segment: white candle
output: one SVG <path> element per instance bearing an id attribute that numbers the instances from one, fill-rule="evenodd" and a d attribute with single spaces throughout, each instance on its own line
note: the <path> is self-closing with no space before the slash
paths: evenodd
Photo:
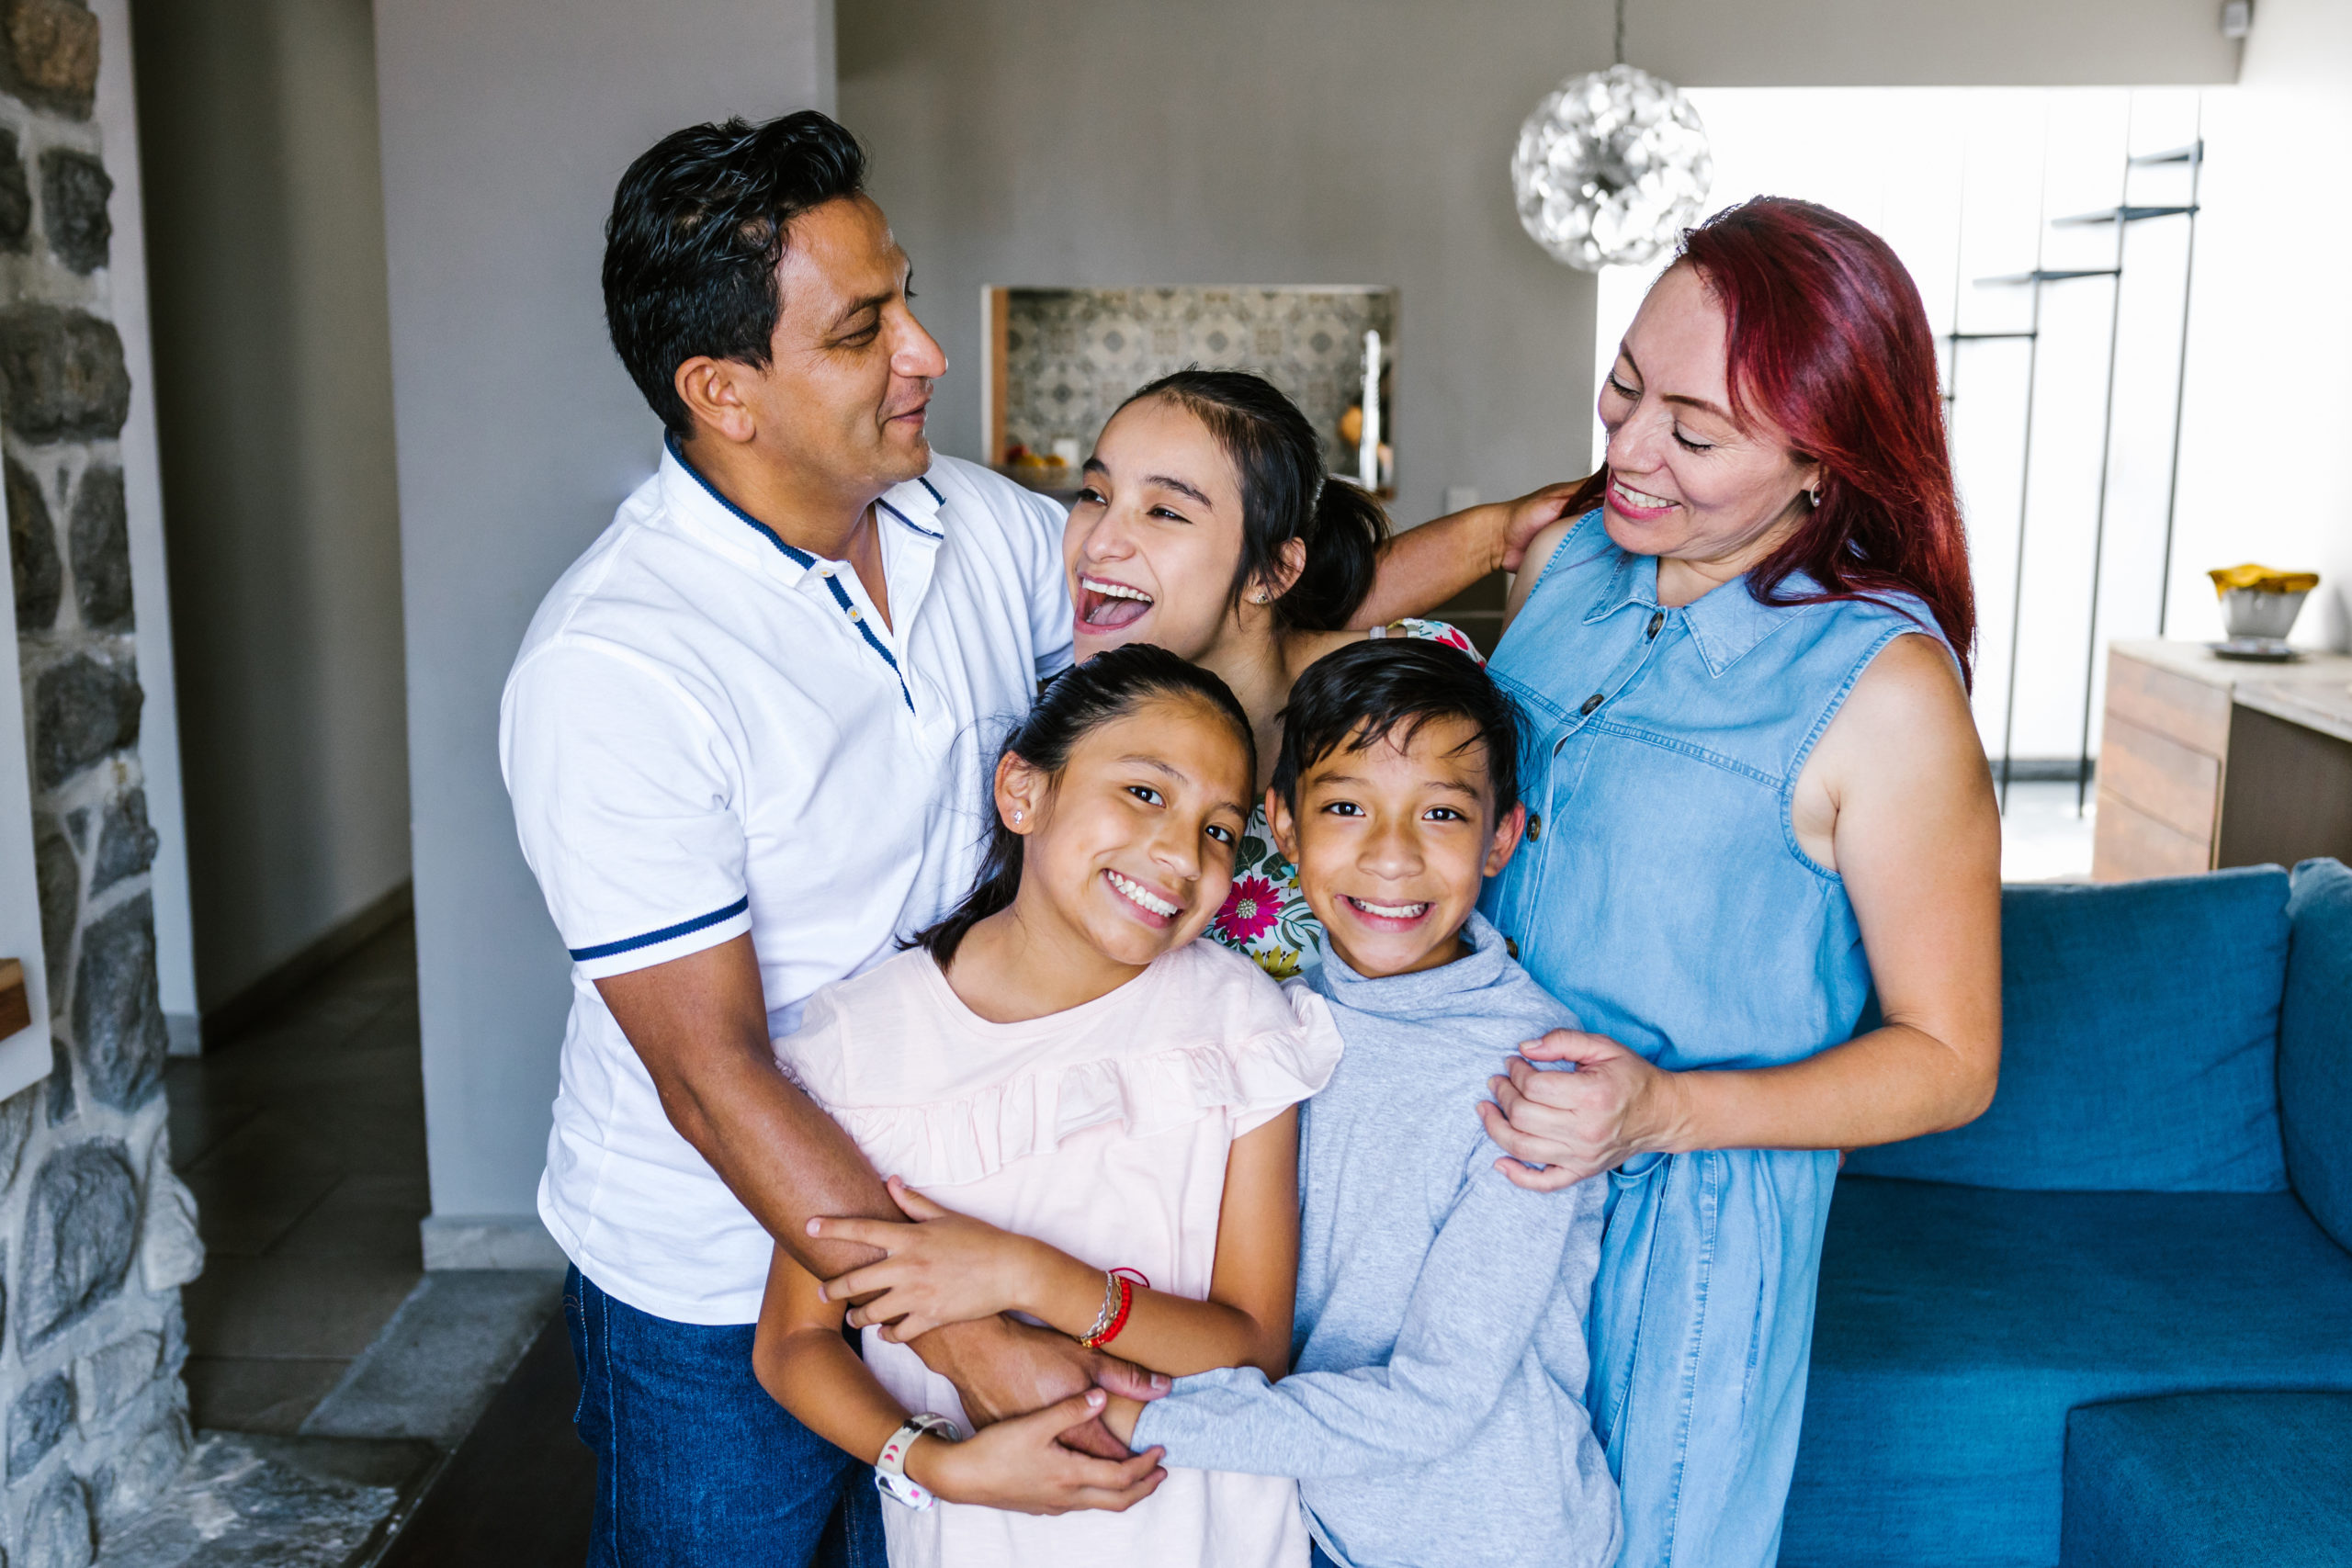
<path id="1" fill-rule="evenodd" d="M 1359 482 L 1367 491 L 1380 489 L 1379 447 L 1382 440 L 1379 392 L 1382 350 L 1381 336 L 1376 329 L 1367 329 L 1364 335 L 1364 362 L 1359 451 Z"/>

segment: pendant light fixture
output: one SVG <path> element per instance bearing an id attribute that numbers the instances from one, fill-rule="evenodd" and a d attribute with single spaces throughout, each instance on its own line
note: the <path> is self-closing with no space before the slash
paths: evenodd
<path id="1" fill-rule="evenodd" d="M 1542 100 L 1521 127 L 1511 171 L 1518 212 L 1526 231 L 1555 259 L 1584 271 L 1645 263 L 1661 254 L 1699 215 L 1713 181 L 1712 157 L 1701 118 L 1686 96 L 1669 84 L 1624 62 L 1625 0 L 1616 0 L 1614 66 L 1572 77 Z"/>

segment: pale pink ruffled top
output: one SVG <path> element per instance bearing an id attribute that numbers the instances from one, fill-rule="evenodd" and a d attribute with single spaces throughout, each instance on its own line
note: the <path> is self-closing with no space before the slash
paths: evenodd
<path id="1" fill-rule="evenodd" d="M 1322 999 L 1302 987 L 1280 987 L 1243 957 L 1199 941 L 1162 957 L 1130 983 L 1080 1008 L 1007 1025 L 981 1020 L 958 999 L 928 953 L 912 951 L 815 995 L 799 1032 L 775 1043 L 784 1068 L 845 1127 L 881 1174 L 898 1174 L 946 1206 L 1049 1243 L 1095 1266 L 1136 1268 L 1157 1288 L 1204 1299 L 1211 1282 L 1227 1158 L 1232 1142 L 1320 1089 L 1338 1061 L 1341 1040 Z M 947 1503 L 920 1513 L 883 1502 L 892 1568 L 1096 1562 L 1171 1568 L 1301 1568 L 1309 1554 L 1293 1482 L 1285 1478 L 1177 1470 L 1150 1499 L 1124 1514 L 1085 1513 L 1043 1518 Z M 910 1410 L 944 1413 L 971 1429 L 951 1384 L 926 1370 L 914 1352 L 865 1331 L 865 1356 L 876 1376 Z"/>

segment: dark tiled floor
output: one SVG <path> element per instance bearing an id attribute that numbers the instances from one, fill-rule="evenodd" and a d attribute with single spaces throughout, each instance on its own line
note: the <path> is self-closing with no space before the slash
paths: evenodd
<path id="1" fill-rule="evenodd" d="M 198 1226 L 209 1252 L 204 1274 L 183 1292 L 191 1355 L 186 1371 L 197 1427 L 291 1435 L 423 1277 L 418 1226 L 428 1209 L 413 926 L 404 919 L 337 964 L 253 1033 L 197 1058 L 174 1059 L 166 1077 L 174 1162 L 198 1200 Z"/>

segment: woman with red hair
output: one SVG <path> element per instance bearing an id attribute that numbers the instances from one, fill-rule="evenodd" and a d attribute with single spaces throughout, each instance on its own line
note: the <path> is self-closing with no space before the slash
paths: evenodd
<path id="1" fill-rule="evenodd" d="M 1527 553 L 1491 670 L 1521 708 L 1527 841 L 1484 902 L 1536 979 L 1576 1008 L 1589 1032 L 1551 1034 L 1525 1055 L 1577 1070 L 1544 1073 L 1514 1060 L 1482 1113 L 1521 1185 L 1551 1188 L 1610 1171 L 1611 1210 L 1591 1315 L 1591 1414 L 1623 1492 L 1627 1564 L 1770 1568 L 1801 1425 L 1821 1235 L 1841 1149 L 1911 1137 L 1968 1122 L 1991 1102 L 1999 1060 L 1998 823 L 1966 692 L 1975 621 L 1962 531 L 1948 460 L 1932 338 L 1914 284 L 1884 242 L 1842 216 L 1805 202 L 1761 197 L 1693 229 L 1631 325 L 1600 397 L 1607 465 Z M 1857 1033 L 1874 987 L 1881 1020 Z"/>

